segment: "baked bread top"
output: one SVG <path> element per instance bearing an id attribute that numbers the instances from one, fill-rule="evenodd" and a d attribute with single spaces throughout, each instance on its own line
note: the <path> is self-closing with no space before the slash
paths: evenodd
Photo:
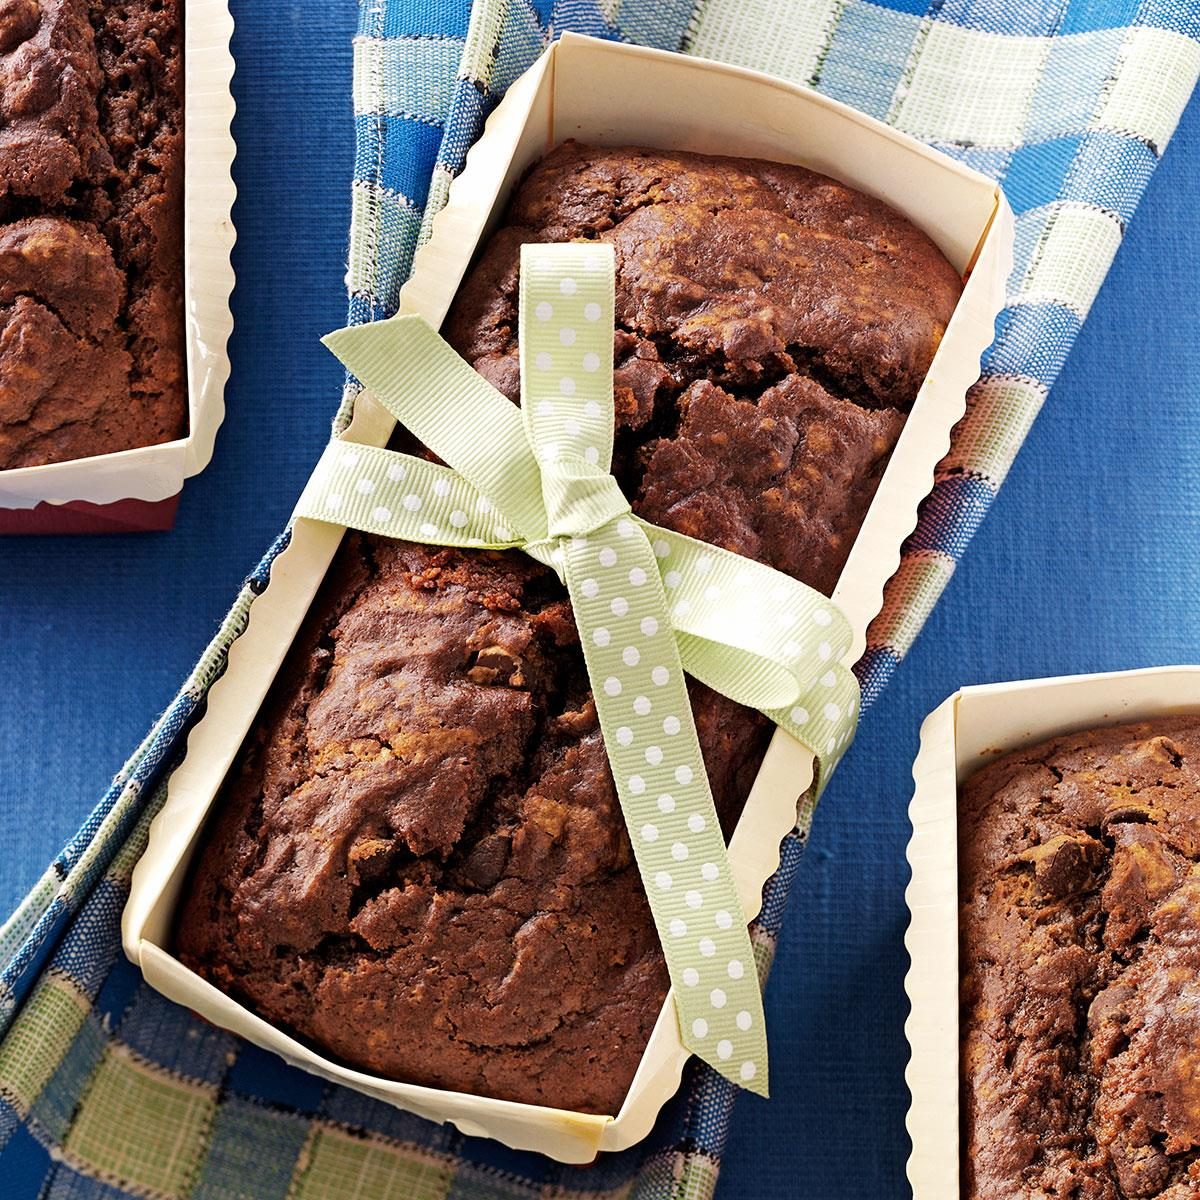
<path id="1" fill-rule="evenodd" d="M 1200 720 L 1192 715 L 1067 735 L 1005 756 L 968 779 L 960 802 L 960 854 L 964 1196 L 974 1200 L 1073 1196 L 1083 1200 L 1184 1200 L 1200 1183 Z"/>

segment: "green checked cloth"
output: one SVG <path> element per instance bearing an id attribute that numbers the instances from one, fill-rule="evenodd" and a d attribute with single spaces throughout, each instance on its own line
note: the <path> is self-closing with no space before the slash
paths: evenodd
<path id="1" fill-rule="evenodd" d="M 416 247 L 491 106 L 555 34 L 566 29 L 701 54 L 799 80 L 944 149 L 1001 181 L 1017 214 L 1016 262 L 995 342 L 872 632 L 859 672 L 865 704 L 875 697 L 914 638 L 994 496 L 1080 327 L 1200 69 L 1200 6 L 1193 0 L 772 0 L 483 0 L 362 0 L 353 89 L 357 142 L 349 281 L 352 324 L 390 316 Z M 149 990 L 120 955 L 118 925 L 131 871 L 184 738 L 287 537 L 285 532 L 256 568 L 201 663 L 81 830 L 0 934 L 0 1192 L 6 1200 L 342 1200 L 703 1200 L 714 1187 L 736 1087 L 705 1067 L 690 1068 L 682 1092 L 645 1145 L 579 1170 L 461 1136 L 308 1076 L 190 1016 Z M 806 829 L 788 838 L 751 935 L 760 968 L 768 965 Z"/>

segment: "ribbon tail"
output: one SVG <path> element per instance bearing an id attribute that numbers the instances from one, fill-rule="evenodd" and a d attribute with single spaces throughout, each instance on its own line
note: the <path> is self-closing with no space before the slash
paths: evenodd
<path id="1" fill-rule="evenodd" d="M 565 572 L 613 777 L 671 979 L 683 1043 L 734 1084 L 767 1095 L 767 1045 L 758 971 L 696 735 L 684 673 L 666 613 L 666 599 L 654 567 L 654 555 L 644 533 L 630 520 L 616 520 L 585 538 L 565 540 Z"/>

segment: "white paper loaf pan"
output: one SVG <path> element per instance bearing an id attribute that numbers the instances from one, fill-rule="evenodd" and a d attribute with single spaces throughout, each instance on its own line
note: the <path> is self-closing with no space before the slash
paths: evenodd
<path id="1" fill-rule="evenodd" d="M 235 281 L 230 257 L 235 239 L 231 213 L 236 191 L 231 172 L 235 151 L 231 130 L 234 108 L 230 85 L 234 69 L 230 46 L 233 24 L 227 0 L 186 0 L 184 7 L 184 299 L 188 424 L 185 436 L 162 444 L 38 466 L 0 470 L 0 532 L 83 532 L 170 527 L 182 481 L 200 472 L 211 459 L 215 437 L 224 415 L 224 389 L 230 372 L 226 346 L 233 326 L 229 299 Z"/>
<path id="2" fill-rule="evenodd" d="M 440 325 L 478 244 L 496 221 L 514 184 L 532 162 L 567 137 L 598 144 L 635 144 L 800 162 L 886 199 L 930 233 L 959 270 L 971 275 L 835 593 L 856 631 L 851 660 L 862 652 L 867 624 L 880 608 L 881 594 L 959 418 L 1001 305 L 1011 256 L 1012 216 L 995 183 L 849 109 L 770 77 L 685 57 L 578 37 L 566 37 L 511 89 L 471 154 L 401 296 L 401 307 Z M 228 672 L 212 689 L 207 715 L 190 736 L 188 757 L 173 776 L 166 806 L 153 827 L 148 851 L 137 869 L 123 927 L 125 949 L 158 990 L 298 1065 L 440 1122 L 572 1162 L 587 1162 L 599 1151 L 624 1148 L 646 1136 L 663 1104 L 677 1090 L 686 1056 L 669 999 L 620 1113 L 595 1117 L 377 1079 L 332 1062 L 259 1019 L 181 966 L 168 951 L 172 914 L 201 824 L 341 540 L 339 528 L 300 520 L 290 546 L 274 565 L 271 585 L 253 607 L 248 630 L 232 649 Z M 786 735 L 775 734 L 730 847 L 734 875 L 748 916 L 758 912 L 762 885 L 778 864 L 779 843 L 795 823 L 797 801 L 812 780 L 812 756 Z M 368 395 L 361 398 L 346 439 L 377 445 L 387 442 L 393 422 Z"/>
<path id="3" fill-rule="evenodd" d="M 959 964 L 957 840 L 958 789 L 969 776 L 1001 754 L 1066 733 L 1200 710 L 1200 666 L 1177 666 L 973 686 L 958 690 L 925 719 L 913 771 L 915 790 L 909 811 L 913 830 L 907 853 L 912 875 L 906 894 L 911 921 L 904 940 L 911 960 L 905 984 L 911 1010 L 905 1028 L 911 1050 L 906 1078 L 912 1099 L 907 1121 L 912 1147 L 907 1169 L 915 1200 L 956 1200 L 960 1193 Z"/>

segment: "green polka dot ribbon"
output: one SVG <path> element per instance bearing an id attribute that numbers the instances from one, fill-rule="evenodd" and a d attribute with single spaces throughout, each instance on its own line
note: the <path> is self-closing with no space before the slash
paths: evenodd
<path id="1" fill-rule="evenodd" d="M 859 703 L 857 683 L 842 661 L 851 646 L 851 629 L 828 598 L 771 568 L 638 519 L 610 473 L 614 426 L 611 371 L 614 281 L 613 250 L 602 244 L 568 243 L 522 247 L 519 328 L 522 404 L 519 409 L 484 380 L 420 317 L 406 316 L 337 331 L 324 341 L 384 406 L 449 467 L 389 450 L 340 441 L 329 445 L 298 505 L 297 515 L 399 539 L 469 548 L 519 548 L 557 571 L 569 591 L 615 784 L 669 970 L 684 1044 L 730 1080 L 765 1095 L 768 1055 L 756 965 L 708 784 L 685 685 L 685 672 L 742 704 L 761 710 L 816 755 L 818 787 L 825 783 L 853 734 Z"/>

